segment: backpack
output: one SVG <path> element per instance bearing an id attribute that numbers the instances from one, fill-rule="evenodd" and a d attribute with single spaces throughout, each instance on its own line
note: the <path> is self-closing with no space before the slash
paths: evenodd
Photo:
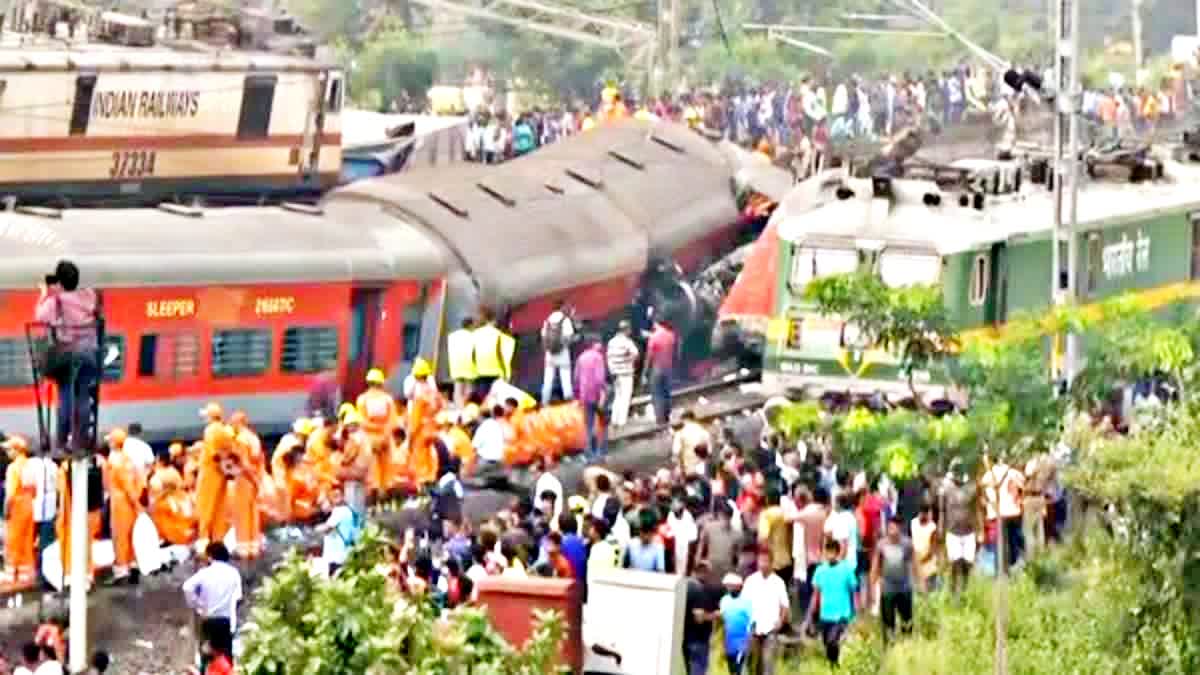
<path id="1" fill-rule="evenodd" d="M 558 313 L 558 320 L 552 320 L 552 317 L 547 318 L 542 327 L 541 337 L 544 348 L 547 353 L 554 354 L 559 354 L 565 349 L 566 345 L 563 333 L 563 324 L 567 319 L 564 314 Z"/>
<path id="2" fill-rule="evenodd" d="M 365 518 L 358 512 L 351 510 L 351 519 L 348 521 L 344 521 L 335 528 L 336 532 L 346 546 L 351 547 L 357 542 L 361 535 L 365 524 Z"/>

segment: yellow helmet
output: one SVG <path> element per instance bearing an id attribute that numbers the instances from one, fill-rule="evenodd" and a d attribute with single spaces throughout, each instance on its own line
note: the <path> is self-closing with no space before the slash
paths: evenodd
<path id="1" fill-rule="evenodd" d="M 337 417 L 339 421 L 349 414 L 356 412 L 356 408 L 354 404 L 347 402 L 341 405 L 338 410 Z"/>
<path id="2" fill-rule="evenodd" d="M 367 383 L 373 385 L 383 385 L 386 380 L 385 374 L 381 369 L 373 368 L 367 373 L 366 380 Z"/>
<path id="3" fill-rule="evenodd" d="M 360 414 L 356 410 L 352 410 L 345 415 L 342 419 L 341 422 L 343 426 L 361 425 L 363 420 Z"/>
<path id="4" fill-rule="evenodd" d="M 314 429 L 314 425 L 311 419 L 307 418 L 300 418 L 293 423 L 292 432 L 299 435 L 310 435 Z"/>
<path id="5" fill-rule="evenodd" d="M 412 371 L 412 375 L 415 377 L 422 378 L 430 376 L 432 373 L 432 369 L 429 362 L 422 358 L 417 358 L 414 363 Z"/>

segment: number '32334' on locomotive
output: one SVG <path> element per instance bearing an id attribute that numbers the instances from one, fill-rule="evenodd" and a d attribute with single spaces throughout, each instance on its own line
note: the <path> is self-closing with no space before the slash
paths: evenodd
<path id="1" fill-rule="evenodd" d="M 865 343 L 856 330 L 838 317 L 820 315 L 804 297 L 804 288 L 814 278 L 869 269 L 889 285 L 940 284 L 949 314 L 964 341 L 1001 337 L 1007 322 L 1043 311 L 1055 302 L 1053 240 L 1054 194 L 1046 175 L 1021 162 L 964 159 L 937 172 L 899 178 L 850 178 L 841 169 L 823 173 L 797 186 L 774 213 L 772 222 L 778 234 L 775 309 L 766 327 L 763 382 L 771 391 L 803 386 L 811 389 L 908 394 L 910 385 L 895 356 Z M 1156 149 L 1164 157 L 1151 161 L 1147 179 L 1095 179 L 1081 186 L 1078 204 L 1076 286 L 1079 302 L 1086 305 L 1128 292 L 1147 308 L 1156 309 L 1200 298 L 1200 165 L 1167 159 L 1165 149 Z M 914 373 L 914 383 L 922 394 L 934 399 L 948 394 L 944 367 Z M 1063 240 L 1058 289 L 1067 287 L 1067 243 Z M 947 187 L 946 176 L 955 174 L 954 187 Z"/>
<path id="2" fill-rule="evenodd" d="M 229 49 L 183 49 L 166 46 L 139 47 L 85 42 L 65 48 L 61 42 L 30 38 L 22 45 L 0 44 L 0 195 L 25 204 L 151 204 L 181 196 L 203 196 L 206 201 L 318 194 L 336 185 L 341 171 L 341 113 L 344 91 L 342 71 L 335 66 L 303 56 Z"/>

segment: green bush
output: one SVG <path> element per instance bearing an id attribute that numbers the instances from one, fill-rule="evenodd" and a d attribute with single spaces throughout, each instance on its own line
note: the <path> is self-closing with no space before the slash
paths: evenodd
<path id="1" fill-rule="evenodd" d="M 389 544 L 376 527 L 370 527 L 352 551 L 344 569 L 333 579 L 314 576 L 305 560 L 293 551 L 255 594 L 249 622 L 245 629 L 245 648 L 238 671 L 250 675 L 520 675 L 549 675 L 566 630 L 559 614 L 536 614 L 534 636 L 519 649 L 512 647 L 495 631 L 482 608 L 466 607 L 440 613 L 431 598 L 404 596 L 389 583 L 384 564 Z"/>

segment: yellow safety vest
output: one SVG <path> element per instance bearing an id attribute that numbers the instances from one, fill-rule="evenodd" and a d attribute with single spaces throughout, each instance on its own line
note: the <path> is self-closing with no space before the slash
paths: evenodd
<path id="1" fill-rule="evenodd" d="M 505 376 L 503 365 L 500 358 L 502 332 L 492 324 L 488 324 L 473 330 L 473 352 L 476 376 L 496 378 Z"/>
<path id="2" fill-rule="evenodd" d="M 500 343 L 501 355 L 504 361 L 504 375 L 505 379 L 511 381 L 512 377 L 512 363 L 516 347 L 516 341 L 514 337 L 506 333 L 501 332 L 500 337 Z"/>
<path id="3" fill-rule="evenodd" d="M 447 339 L 450 378 L 454 380 L 472 380 L 476 378 L 476 369 L 474 355 L 474 338 L 472 329 L 462 328 L 451 333 Z"/>

